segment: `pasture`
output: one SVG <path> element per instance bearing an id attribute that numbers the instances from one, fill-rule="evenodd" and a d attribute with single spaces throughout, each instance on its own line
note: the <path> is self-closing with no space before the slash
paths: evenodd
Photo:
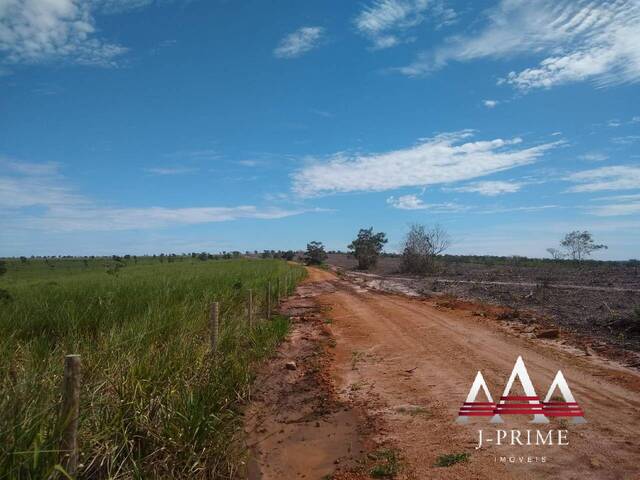
<path id="1" fill-rule="evenodd" d="M 82 373 L 79 436 L 79 478 L 230 478 L 237 474 L 245 458 L 241 412 L 251 393 L 251 384 L 256 363 L 271 354 L 288 332 L 288 319 L 276 315 L 264 321 L 268 282 L 272 282 L 272 304 L 306 274 L 304 268 L 279 260 L 201 260 L 189 257 L 177 257 L 171 261 L 143 257 L 118 261 L 102 259 L 9 260 L 7 273 L 0 280 L 0 478 L 47 479 L 59 466 L 61 388 L 64 356 L 71 353 L 82 355 Z M 216 354 L 210 352 L 208 325 L 209 306 L 214 301 L 220 302 L 220 341 Z M 247 321 L 247 296 L 252 289 L 257 322 L 252 328 Z"/>

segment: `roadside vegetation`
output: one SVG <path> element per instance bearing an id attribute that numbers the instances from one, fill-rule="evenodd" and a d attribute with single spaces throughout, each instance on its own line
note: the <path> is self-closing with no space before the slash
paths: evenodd
<path id="1" fill-rule="evenodd" d="M 374 461 L 374 465 L 370 468 L 369 475 L 373 478 L 393 478 L 400 472 L 400 464 L 399 455 L 397 451 L 393 449 L 381 449 L 368 455 L 370 460 Z"/>
<path id="2" fill-rule="evenodd" d="M 256 260 L 240 259 L 211 261 L 198 255 L 183 257 L 166 257 L 10 260 L 1 265 L 0 291 L 6 292 L 0 303 L 0 478 L 49 479 L 59 460 L 59 415 L 64 354 L 81 354 L 82 372 L 79 437 L 80 455 L 79 478 L 230 478 L 237 474 L 245 454 L 242 441 L 242 406 L 250 396 L 255 363 L 271 354 L 288 331 L 288 319 L 278 316 L 257 322 L 255 328 L 248 327 L 246 311 L 248 288 L 253 290 L 255 318 L 264 318 L 268 282 L 290 292 L 305 273 L 303 268 L 280 260 Z M 213 300 L 220 303 L 221 337 L 216 355 L 209 352 L 208 309 Z M 277 288 L 272 288 L 274 304 Z"/>

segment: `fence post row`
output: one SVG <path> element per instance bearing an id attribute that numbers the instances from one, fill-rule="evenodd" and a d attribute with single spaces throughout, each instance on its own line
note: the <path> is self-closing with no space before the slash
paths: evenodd
<path id="1" fill-rule="evenodd" d="M 219 327 L 219 302 L 212 302 L 210 310 L 210 331 L 211 351 L 216 352 L 218 347 Z"/>
<path id="2" fill-rule="evenodd" d="M 62 432 L 60 447 L 62 456 L 61 463 L 66 472 L 71 476 L 75 476 L 77 472 L 78 458 L 78 431 L 80 399 L 81 369 L 81 362 L 80 355 L 66 355 L 64 362 L 61 420 Z"/>
<path id="3" fill-rule="evenodd" d="M 62 408 L 60 417 L 62 431 L 60 449 L 62 455 L 61 464 L 69 476 L 76 476 L 78 468 L 78 435 L 80 400 L 81 370 L 81 359 L 79 354 L 65 355 L 64 366 L 62 400 Z M 212 353 L 217 351 L 219 335 L 219 302 L 212 302 L 210 309 L 210 340 Z M 267 318 L 271 319 L 272 298 L 271 280 L 267 286 Z M 253 291 L 249 289 L 248 303 L 249 325 L 253 326 Z M 285 297 L 288 293 L 289 285 L 289 272 L 285 279 Z M 281 282 L 278 276 L 277 281 L 277 296 L 280 300 L 280 292 Z"/>

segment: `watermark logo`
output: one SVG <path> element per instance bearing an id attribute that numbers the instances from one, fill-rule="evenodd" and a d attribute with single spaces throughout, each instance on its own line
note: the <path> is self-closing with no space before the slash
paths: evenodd
<path id="1" fill-rule="evenodd" d="M 517 359 L 499 402 L 495 403 L 480 370 L 477 374 L 465 401 L 459 411 L 457 423 L 467 423 L 470 417 L 491 417 L 490 423 L 503 423 L 502 415 L 533 415 L 531 423 L 540 424 L 549 423 L 549 417 L 569 417 L 574 424 L 586 423 L 583 410 L 576 401 L 562 372 L 558 371 L 542 402 L 538 397 L 521 355 Z M 521 382 L 525 395 L 509 395 L 516 379 Z M 482 389 L 488 401 L 484 402 L 477 402 L 476 398 Z M 552 401 L 552 397 L 557 389 L 565 401 Z"/>

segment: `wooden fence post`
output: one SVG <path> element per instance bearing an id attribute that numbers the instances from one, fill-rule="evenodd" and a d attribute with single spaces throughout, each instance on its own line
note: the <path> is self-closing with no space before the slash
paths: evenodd
<path id="1" fill-rule="evenodd" d="M 66 472 L 72 477 L 77 474 L 78 456 L 78 442 L 77 438 L 78 434 L 81 373 L 81 362 L 80 355 L 65 355 L 64 365 L 61 418 L 62 434 L 60 448 L 62 455 L 61 463 Z"/>
<path id="2" fill-rule="evenodd" d="M 211 351 L 215 352 L 217 351 L 219 335 L 219 302 L 212 302 L 210 309 L 210 333 Z"/>
<path id="3" fill-rule="evenodd" d="M 248 312 L 249 326 L 253 328 L 253 294 L 252 289 L 248 289 Z"/>
<path id="4" fill-rule="evenodd" d="M 271 281 L 268 282 L 267 291 L 267 319 L 271 319 Z"/>
<path id="5" fill-rule="evenodd" d="M 280 276 L 278 276 L 276 280 L 276 304 L 278 304 L 280 300 L 281 296 L 281 283 Z"/>

